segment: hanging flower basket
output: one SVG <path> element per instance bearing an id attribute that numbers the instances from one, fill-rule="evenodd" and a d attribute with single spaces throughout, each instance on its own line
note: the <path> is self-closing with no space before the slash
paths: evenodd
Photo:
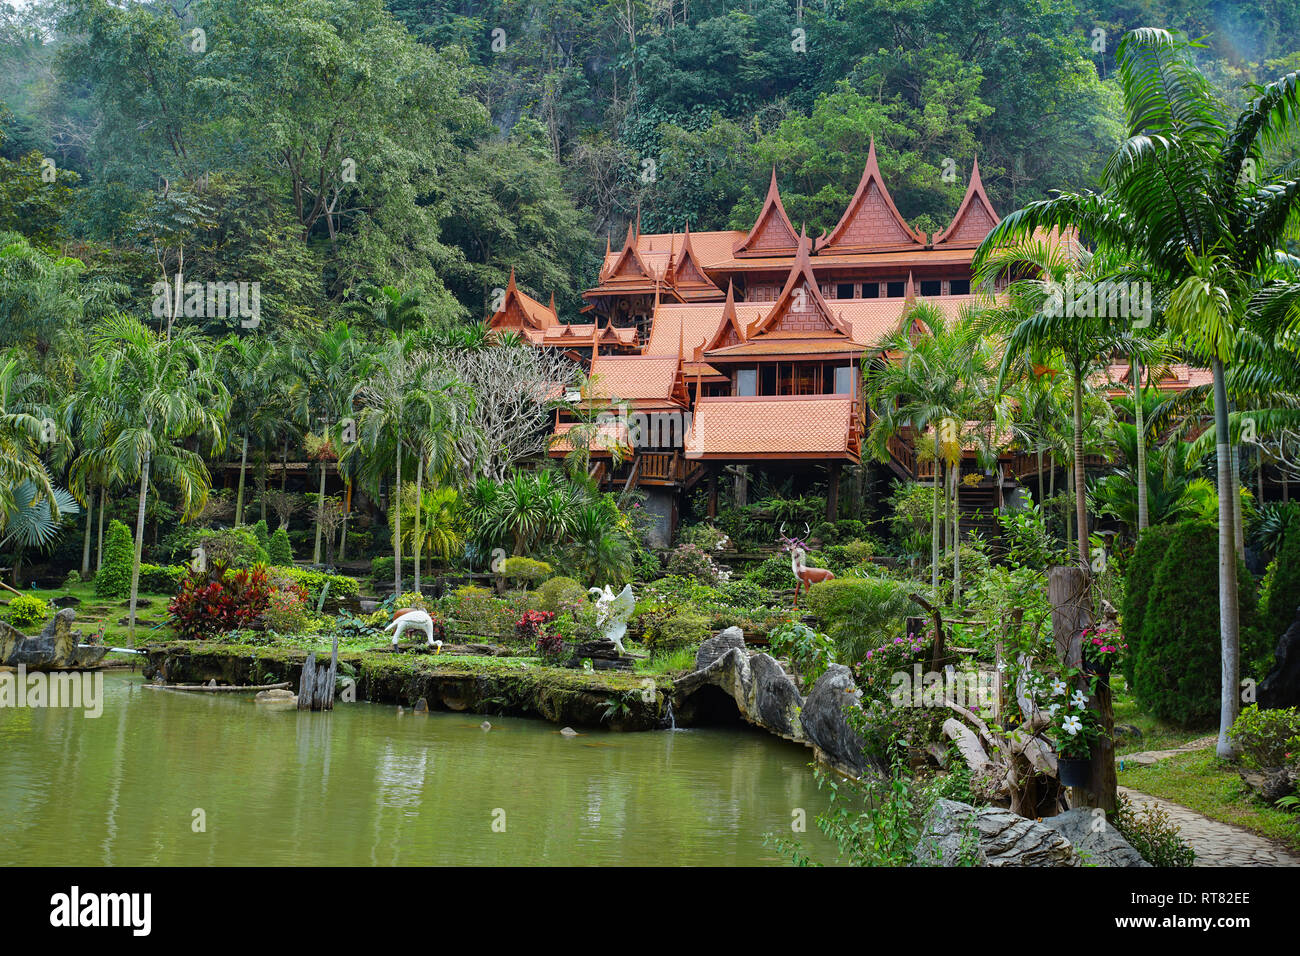
<path id="1" fill-rule="evenodd" d="M 1091 763 L 1090 758 L 1071 758 L 1059 757 L 1058 762 L 1058 776 L 1061 786 L 1086 788 L 1089 784 Z"/>

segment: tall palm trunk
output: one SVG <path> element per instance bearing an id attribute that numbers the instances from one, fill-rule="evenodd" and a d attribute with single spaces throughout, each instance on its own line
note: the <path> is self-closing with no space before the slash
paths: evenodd
<path id="1" fill-rule="evenodd" d="M 235 515 L 235 527 L 243 525 L 243 511 L 247 464 L 248 438 L 246 432 L 243 436 Z"/>
<path id="2" fill-rule="evenodd" d="M 260 480 L 258 484 L 259 490 L 259 502 L 260 520 L 266 521 L 267 517 L 267 513 L 266 490 L 268 481 L 267 474 L 267 464 L 268 450 L 264 441 L 261 447 L 259 470 L 260 474 Z"/>
<path id="3" fill-rule="evenodd" d="M 400 516 L 401 478 L 401 449 L 399 440 L 396 457 L 396 473 L 393 500 L 394 527 L 395 577 L 395 599 L 401 595 L 402 569 L 401 523 Z"/>
<path id="4" fill-rule="evenodd" d="M 81 574 L 83 579 L 89 575 L 90 563 L 92 530 L 94 512 L 95 490 L 93 484 L 87 499 L 88 503 L 85 528 L 81 569 Z"/>
<path id="5" fill-rule="evenodd" d="M 1037 463 L 1037 482 L 1039 503 L 1040 505 L 1044 502 L 1043 471 L 1043 452 L 1041 446 L 1036 449 Z"/>
<path id="6" fill-rule="evenodd" d="M 99 493 L 99 507 L 96 552 L 96 573 L 102 568 L 103 545 L 104 529 L 104 519 L 106 507 L 106 487 L 101 485 Z"/>
<path id="7" fill-rule="evenodd" d="M 1149 526 L 1149 506 L 1146 461 L 1145 415 L 1141 382 L 1142 374 L 1142 364 L 1140 359 L 1134 356 L 1131 362 L 1130 374 L 1133 381 L 1135 424 L 1137 441 L 1136 452 L 1136 471 L 1138 510 L 1138 536 Z"/>
<path id="8" fill-rule="evenodd" d="M 320 461 L 320 471 L 316 531 L 313 560 L 313 564 L 320 565 L 321 558 L 325 488 L 325 470 L 326 464 L 323 457 Z"/>
<path id="9" fill-rule="evenodd" d="M 954 607 L 960 607 L 961 579 L 960 552 L 960 509 L 959 505 L 961 465 L 959 460 L 954 469 L 951 481 L 952 487 L 952 534 L 953 566 L 954 580 L 953 601 Z"/>
<path id="10" fill-rule="evenodd" d="M 340 564 L 346 560 L 346 548 L 348 528 L 348 518 L 350 513 L 352 492 L 352 486 L 350 481 L 344 478 L 345 484 L 345 492 L 343 514 L 338 559 Z"/>
<path id="11" fill-rule="evenodd" d="M 1245 556 L 1244 541 L 1244 524 L 1242 515 L 1241 492 L 1242 485 L 1241 470 L 1241 452 L 1240 445 L 1230 445 L 1230 455 L 1232 466 L 1232 494 L 1231 498 L 1233 509 L 1234 535 L 1234 544 L 1236 555 L 1244 561 Z"/>
<path id="12" fill-rule="evenodd" d="M 939 591 L 940 543 L 940 479 L 941 463 L 938 433 L 936 428 L 934 445 L 933 497 L 932 510 L 932 596 L 937 602 Z"/>
<path id="13" fill-rule="evenodd" d="M 146 502 L 151 462 L 151 457 L 147 453 L 142 464 L 138 496 L 137 520 L 129 606 L 129 630 L 132 641 L 134 643 L 140 569 L 145 525 Z"/>
<path id="14" fill-rule="evenodd" d="M 1083 430 L 1083 392 L 1082 369 L 1076 365 L 1073 386 L 1074 451 L 1073 488 L 1075 499 L 1075 513 L 1078 531 L 1078 549 L 1082 567 L 1089 568 L 1086 503 L 1083 449 L 1084 445 Z"/>
<path id="15" fill-rule="evenodd" d="M 1224 367 L 1222 361 L 1216 358 L 1212 365 L 1213 376 L 1217 477 L 1219 488 L 1219 590 L 1221 649 L 1221 714 L 1216 753 L 1225 758 L 1232 756 L 1235 749 L 1228 735 L 1229 729 L 1239 714 L 1239 668 L 1240 626 L 1238 600 L 1237 559 L 1235 548 L 1234 507 L 1231 500 L 1232 488 L 1231 448 Z"/>
<path id="16" fill-rule="evenodd" d="M 420 567 L 422 547 L 421 534 L 421 518 L 420 511 L 423 471 L 423 453 L 418 457 L 413 536 L 414 580 L 414 589 L 419 595 L 421 587 Z"/>

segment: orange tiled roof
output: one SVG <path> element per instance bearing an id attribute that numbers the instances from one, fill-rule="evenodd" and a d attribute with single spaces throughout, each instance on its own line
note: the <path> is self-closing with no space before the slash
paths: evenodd
<path id="1" fill-rule="evenodd" d="M 629 434 L 625 422 L 617 420 L 599 423 L 589 449 L 592 455 L 608 455 L 613 447 L 630 448 Z M 574 446 L 565 436 L 575 427 L 575 422 L 561 422 L 556 425 L 551 442 L 548 447 L 549 454 L 553 456 L 563 455 L 573 450 Z"/>
<path id="2" fill-rule="evenodd" d="M 643 399 L 671 402 L 680 400 L 679 391 L 680 384 L 678 355 L 669 356 L 619 355 L 599 355 L 593 358 L 590 375 L 595 380 L 592 397 L 603 399 L 619 399 L 628 400 Z"/>
<path id="3" fill-rule="evenodd" d="M 974 249 L 1000 221 L 982 185 L 977 157 L 973 163 L 972 172 L 963 200 L 948 227 L 933 237 L 934 245 L 952 248 L 960 247 Z"/>
<path id="4" fill-rule="evenodd" d="M 856 430 L 854 426 L 855 404 L 850 396 L 764 397 L 763 398 L 705 397 L 696 402 L 691 427 L 686 436 L 685 453 L 690 458 L 835 457 L 855 458 L 858 453 Z"/>
<path id="5" fill-rule="evenodd" d="M 1211 370 L 1182 363 L 1177 363 L 1167 367 L 1166 374 L 1158 379 L 1152 378 L 1150 369 L 1145 369 L 1143 377 L 1146 387 L 1165 392 L 1181 392 L 1191 388 L 1209 386 L 1213 384 L 1213 374 Z M 1131 393 L 1130 366 L 1127 362 L 1109 364 L 1106 369 L 1093 375 L 1091 381 L 1096 386 L 1112 386 L 1109 390 L 1112 395 Z"/>
<path id="6" fill-rule="evenodd" d="M 882 251 L 890 249 L 923 249 L 926 243 L 925 234 L 913 229 L 903 218 L 897 209 L 883 180 L 877 160 L 873 137 L 870 142 L 868 156 L 857 188 L 837 225 L 828 233 L 817 239 L 816 248 L 822 254 Z"/>

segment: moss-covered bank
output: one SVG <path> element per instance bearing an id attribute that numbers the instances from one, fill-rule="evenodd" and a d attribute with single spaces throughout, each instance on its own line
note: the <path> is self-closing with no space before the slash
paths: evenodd
<path id="1" fill-rule="evenodd" d="M 629 673 L 609 671 L 595 672 L 531 665 L 506 657 L 447 657 L 439 655 L 340 650 L 339 660 L 355 672 L 357 699 L 412 706 L 422 697 L 433 710 L 539 717 L 559 724 L 627 730 L 655 730 L 664 724 L 672 684 Z M 300 647 L 243 645 L 194 641 L 179 641 L 147 646 L 146 678 L 160 677 L 165 683 L 205 683 L 256 684 L 289 681 L 297 686 L 308 651 Z"/>

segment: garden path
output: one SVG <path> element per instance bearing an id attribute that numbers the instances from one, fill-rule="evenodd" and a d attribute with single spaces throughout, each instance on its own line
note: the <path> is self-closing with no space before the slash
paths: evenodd
<path id="1" fill-rule="evenodd" d="M 1181 829 L 1183 838 L 1196 850 L 1196 866 L 1214 867 L 1231 866 L 1300 866 L 1300 857 L 1275 842 L 1243 828 L 1213 820 L 1188 808 L 1121 785 L 1119 790 L 1136 805 L 1159 805 L 1168 813 L 1171 821 Z M 1147 751 L 1125 755 L 1117 760 L 1121 765 L 1146 766 L 1181 753 L 1203 749 L 1215 744 L 1217 737 L 1211 734 L 1169 750 Z"/>

